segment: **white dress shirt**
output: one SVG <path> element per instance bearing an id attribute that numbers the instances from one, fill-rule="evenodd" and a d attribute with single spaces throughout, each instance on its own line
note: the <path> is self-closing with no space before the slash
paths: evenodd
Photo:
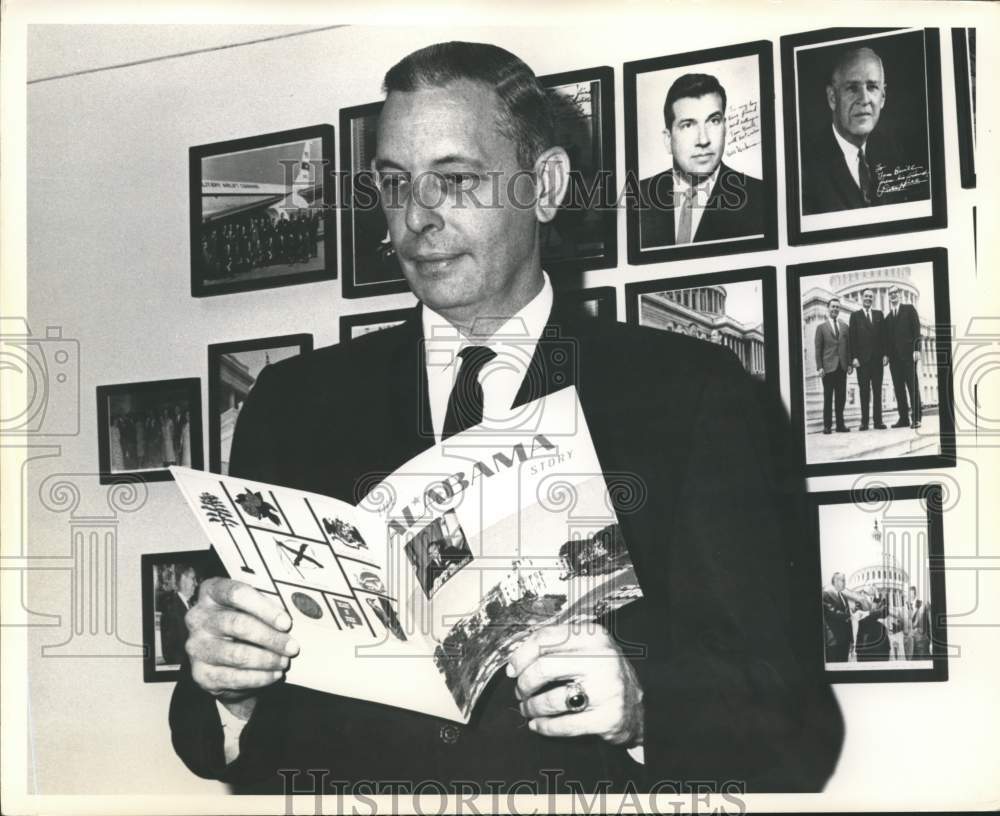
<path id="1" fill-rule="evenodd" d="M 436 441 L 440 443 L 450 394 L 462 363 L 459 352 L 467 346 L 486 346 L 498 355 L 484 366 L 478 378 L 484 393 L 484 423 L 489 424 L 491 418 L 507 417 L 520 388 L 550 314 L 554 296 L 549 276 L 544 274 L 543 286 L 536 296 L 489 337 L 465 337 L 448 321 L 425 306 L 421 307 L 430 411 Z"/>
<path id="2" fill-rule="evenodd" d="M 683 195 L 694 189 L 695 197 L 692 203 L 691 241 L 694 241 L 701 219 L 712 191 L 717 181 L 721 166 L 721 163 L 710 176 L 700 181 L 693 187 L 683 173 L 675 168 L 673 172 L 674 208 L 674 231 L 675 239 L 679 232 L 681 215 L 681 201 Z"/>
<path id="3" fill-rule="evenodd" d="M 842 137 L 837 130 L 835 126 L 831 125 L 836 141 L 838 145 L 843 153 L 846 164 L 854 182 L 860 190 L 861 187 L 859 175 L 858 160 L 858 154 L 859 148 Z M 866 152 L 867 140 L 865 140 L 860 149 L 867 162 L 867 154 Z"/>

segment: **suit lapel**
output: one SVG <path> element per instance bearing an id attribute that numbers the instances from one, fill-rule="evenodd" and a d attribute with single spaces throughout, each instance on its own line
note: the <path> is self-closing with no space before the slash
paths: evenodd
<path id="1" fill-rule="evenodd" d="M 389 361 L 389 412 L 391 428 L 387 430 L 402 463 L 433 446 L 435 441 L 430 409 L 421 314 L 421 307 L 417 306 L 402 328 L 396 348 L 392 351 Z"/>

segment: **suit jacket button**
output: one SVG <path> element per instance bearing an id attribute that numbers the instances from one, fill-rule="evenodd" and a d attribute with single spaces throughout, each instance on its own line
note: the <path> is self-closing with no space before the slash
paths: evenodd
<path id="1" fill-rule="evenodd" d="M 439 736 L 442 742 L 449 745 L 454 744 L 459 740 L 460 734 L 460 730 L 456 725 L 451 724 L 442 726 L 439 731 Z"/>

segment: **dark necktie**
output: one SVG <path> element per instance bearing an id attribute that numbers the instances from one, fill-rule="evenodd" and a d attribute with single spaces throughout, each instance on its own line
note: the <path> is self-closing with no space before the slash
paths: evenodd
<path id="1" fill-rule="evenodd" d="M 692 242 L 692 233 L 693 215 L 692 211 L 695 192 L 693 189 L 685 192 L 679 193 L 680 200 L 680 214 L 675 244 L 687 244 Z"/>
<path id="2" fill-rule="evenodd" d="M 483 389 L 479 381 L 479 375 L 483 367 L 496 356 L 495 352 L 484 346 L 467 346 L 459 352 L 462 363 L 448 401 L 442 435 L 442 441 L 481 423 L 483 419 L 484 396 Z"/>
<path id="3" fill-rule="evenodd" d="M 839 339 L 839 329 L 836 321 L 834 321 L 833 324 L 833 329 L 835 337 Z"/>
<path id="4" fill-rule="evenodd" d="M 863 151 L 859 149 L 858 154 L 858 172 L 860 189 L 866 206 L 871 204 L 873 200 L 873 181 L 870 170 Z"/>

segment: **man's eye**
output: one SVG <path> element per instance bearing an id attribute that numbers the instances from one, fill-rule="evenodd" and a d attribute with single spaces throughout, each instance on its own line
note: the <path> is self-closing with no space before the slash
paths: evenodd
<path id="1" fill-rule="evenodd" d="M 479 176 L 473 173 L 447 173 L 442 176 L 449 188 L 466 191 L 474 189 L 478 184 L 480 180 Z"/>
<path id="2" fill-rule="evenodd" d="M 381 192 L 386 194 L 400 191 L 408 182 L 408 177 L 404 174 L 399 173 L 395 174 L 381 174 L 379 177 L 379 188 Z"/>

